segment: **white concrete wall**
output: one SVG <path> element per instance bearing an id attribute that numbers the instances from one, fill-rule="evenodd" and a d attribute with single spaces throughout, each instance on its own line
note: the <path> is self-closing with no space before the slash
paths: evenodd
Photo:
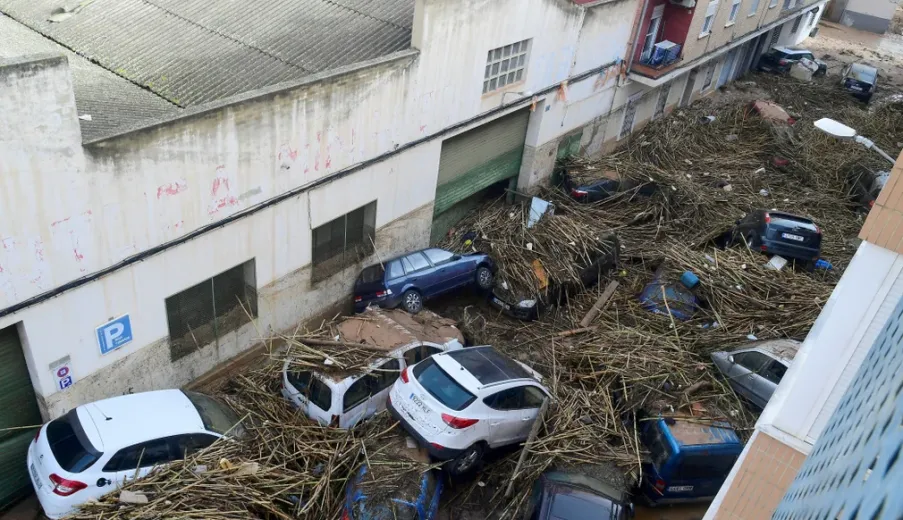
<path id="1" fill-rule="evenodd" d="M 891 20 L 900 0 L 849 0 L 846 7 L 847 10 L 862 14 L 868 15 L 887 20 Z"/>
<path id="2" fill-rule="evenodd" d="M 253 345 L 259 334 L 250 324 L 174 363 L 169 362 L 165 298 L 249 259 L 255 258 L 261 332 L 285 329 L 347 297 L 355 267 L 317 284 L 310 283 L 311 229 L 366 203 L 377 199 L 377 248 L 384 256 L 427 244 L 442 139 L 501 115 L 502 92 L 481 94 L 486 54 L 490 49 L 529 38 L 533 41 L 525 80 L 505 91 L 541 91 L 622 56 L 638 0 L 619 0 L 585 10 L 566 0 L 417 0 L 414 44 L 420 55 L 406 54 L 290 88 L 282 87 L 194 109 L 193 115 L 82 147 L 68 70 L 61 61 L 49 62 L 30 78 L 7 66 L 0 73 L 0 102 L 5 115 L 0 130 L 2 201 L 0 218 L 0 309 L 76 280 L 285 193 L 424 138 L 432 139 L 349 175 L 286 200 L 55 297 L 0 318 L 0 327 L 20 323 L 33 381 L 47 413 L 52 417 L 81 402 L 125 392 L 180 385 Z M 615 80 L 594 77 L 574 85 L 565 100 L 548 94 L 541 99 L 550 109 L 532 134 L 538 139 L 554 139 L 609 112 Z M 94 328 L 121 314 L 130 314 L 135 340 L 115 352 L 100 355 Z M 59 393 L 49 364 L 69 355 L 76 385 Z M 450 126 L 491 111 L 486 119 L 446 131 Z"/>

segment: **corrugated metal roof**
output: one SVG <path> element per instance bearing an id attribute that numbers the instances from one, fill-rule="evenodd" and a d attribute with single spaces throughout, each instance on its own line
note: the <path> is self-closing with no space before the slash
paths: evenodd
<path id="1" fill-rule="evenodd" d="M 26 55 L 45 53 L 66 54 L 72 74 L 74 94 L 79 115 L 91 115 L 91 121 L 80 120 L 83 140 L 88 141 L 116 133 L 126 126 L 154 120 L 180 111 L 179 107 L 148 91 L 92 63 L 8 17 L 0 15 L 0 58 L 14 58 Z"/>
<path id="2" fill-rule="evenodd" d="M 84 6 L 61 23 L 48 20 L 55 8 L 80 4 L 59 0 L 0 0 L 0 11 L 95 63 L 183 107 L 204 103 L 346 65 L 375 58 L 408 48 L 410 44 L 414 0 L 98 0 L 80 3 Z"/>

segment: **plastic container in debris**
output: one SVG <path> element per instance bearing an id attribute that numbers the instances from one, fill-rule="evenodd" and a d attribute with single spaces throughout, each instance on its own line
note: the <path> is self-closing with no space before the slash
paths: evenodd
<path id="1" fill-rule="evenodd" d="M 833 265 L 828 261 L 824 259 L 820 259 L 818 260 L 817 260 L 814 267 L 817 269 L 831 270 L 833 269 Z"/>
<path id="2" fill-rule="evenodd" d="M 683 285 L 689 289 L 693 289 L 699 285 L 700 281 L 697 275 L 689 271 L 685 271 L 680 277 L 680 281 Z"/>

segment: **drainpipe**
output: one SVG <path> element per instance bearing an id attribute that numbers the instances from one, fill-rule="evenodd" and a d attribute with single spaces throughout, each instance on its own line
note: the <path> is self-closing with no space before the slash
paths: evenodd
<path id="1" fill-rule="evenodd" d="M 641 12 L 639 17 L 633 26 L 631 36 L 629 41 L 629 49 L 627 59 L 627 71 L 629 72 L 633 64 L 635 53 L 635 49 L 641 33 L 640 28 L 647 12 L 649 0 L 643 0 Z M 640 7 L 638 3 L 637 11 L 640 11 Z"/>

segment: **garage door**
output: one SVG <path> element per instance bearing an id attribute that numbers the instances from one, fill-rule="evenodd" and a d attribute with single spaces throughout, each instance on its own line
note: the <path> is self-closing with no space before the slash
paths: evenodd
<path id="1" fill-rule="evenodd" d="M 27 427 L 41 424 L 41 418 L 16 327 L 12 326 L 0 330 L 0 511 L 32 490 L 26 467 L 26 451 L 35 433 L 35 429 Z"/>
<path id="2" fill-rule="evenodd" d="M 479 195 L 490 186 L 517 176 L 520 169 L 530 110 L 525 109 L 493 121 L 443 142 L 440 161 L 434 210 L 433 242 L 440 237 L 476 203 Z"/>

